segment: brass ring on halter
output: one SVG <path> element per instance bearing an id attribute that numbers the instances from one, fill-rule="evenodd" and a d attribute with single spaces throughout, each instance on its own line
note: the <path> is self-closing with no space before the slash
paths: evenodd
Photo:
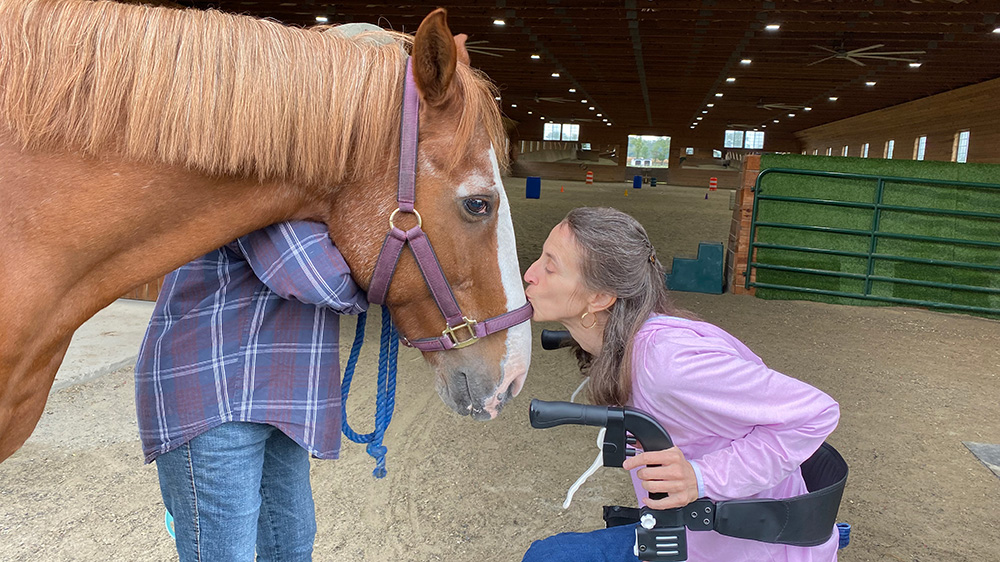
<path id="1" fill-rule="evenodd" d="M 398 208 L 392 212 L 389 218 L 389 222 L 390 228 L 396 228 L 394 224 L 394 220 L 397 214 L 402 210 Z M 420 228 L 422 227 L 422 219 L 419 213 L 414 208 L 411 212 L 416 215 L 417 221 L 417 227 Z"/>

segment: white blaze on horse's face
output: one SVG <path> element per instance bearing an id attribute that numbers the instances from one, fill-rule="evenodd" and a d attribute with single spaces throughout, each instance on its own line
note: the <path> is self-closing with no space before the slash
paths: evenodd
<path id="1" fill-rule="evenodd" d="M 488 155 L 491 177 L 475 175 L 457 187 L 456 195 L 461 198 L 483 193 L 484 189 L 492 192 L 496 199 L 496 222 L 497 260 L 506 301 L 506 311 L 514 310 L 524 305 L 526 300 L 521 279 L 510 207 L 502 181 L 494 147 L 490 146 Z M 531 330 L 529 321 L 508 328 L 506 335 L 505 350 L 500 366 L 502 377 L 493 393 L 483 400 L 480 412 L 473 406 L 473 417 L 485 418 L 484 412 L 491 419 L 496 417 L 506 401 L 519 393 L 522 388 L 530 365 L 531 349 Z"/>
<path id="2" fill-rule="evenodd" d="M 521 279 L 511 215 L 510 207 L 501 178 L 494 147 L 491 146 L 489 152 L 490 163 L 493 171 L 493 185 L 498 195 L 497 215 L 496 228 L 497 226 L 498 263 L 507 300 L 507 310 L 514 310 L 527 303 Z M 500 391 L 510 396 L 516 396 L 523 386 L 530 363 L 531 349 L 531 335 L 530 322 L 525 322 L 507 329 L 506 352 L 502 363 L 503 379 L 499 386 Z M 485 404 L 485 408 L 494 418 L 498 413 L 504 397 L 499 393 Z"/>

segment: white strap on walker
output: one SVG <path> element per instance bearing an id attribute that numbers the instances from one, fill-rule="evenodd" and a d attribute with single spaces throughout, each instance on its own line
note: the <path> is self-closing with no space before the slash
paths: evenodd
<path id="1" fill-rule="evenodd" d="M 597 469 L 603 466 L 603 444 L 606 428 L 602 427 L 599 431 L 596 443 L 597 443 L 598 453 L 596 458 L 589 468 L 572 484 L 567 493 L 566 498 L 562 505 L 563 509 L 568 509 L 575 493 Z M 589 381 L 589 377 L 586 377 L 571 395 L 570 402 L 574 401 L 576 397 Z"/>

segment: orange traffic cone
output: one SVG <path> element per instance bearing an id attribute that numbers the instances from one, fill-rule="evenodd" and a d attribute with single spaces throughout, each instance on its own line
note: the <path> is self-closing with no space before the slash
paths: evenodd
<path id="1" fill-rule="evenodd" d="M 561 186 L 560 191 L 562 193 L 564 192 L 564 188 L 565 187 Z"/>
<path id="2" fill-rule="evenodd" d="M 625 198 L 626 196 L 627 198 L 628 194 L 627 188 L 624 193 Z"/>

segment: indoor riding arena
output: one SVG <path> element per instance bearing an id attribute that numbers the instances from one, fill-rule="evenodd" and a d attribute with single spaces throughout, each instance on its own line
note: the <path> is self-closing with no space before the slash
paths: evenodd
<path id="1" fill-rule="evenodd" d="M 540 256 L 547 234 L 575 206 L 615 207 L 641 221 L 665 268 L 675 304 L 739 338 L 770 367 L 824 391 L 840 404 L 840 423 L 829 439 L 850 469 L 836 521 L 851 526 L 850 543 L 837 552 L 840 562 L 1000 562 L 1000 112 L 1000 6 L 973 0 L 804 1 L 682 0 L 672 1 L 467 1 L 446 5 L 450 30 L 467 34 L 471 63 L 493 80 L 509 137 L 510 166 L 503 174 L 522 274 Z M 584 379 L 568 349 L 543 350 L 539 337 L 559 324 L 534 322 L 530 370 L 523 388 L 493 421 L 481 422 L 453 414 L 435 392 L 433 371 L 417 350 L 400 346 L 394 415 L 385 435 L 387 477 L 375 479 L 373 458 L 345 436 L 339 460 L 311 460 L 317 527 L 314 560 L 519 561 L 533 541 L 558 533 L 603 529 L 602 505 L 636 506 L 631 479 L 622 468 L 600 467 L 563 507 L 567 491 L 598 455 L 597 428 L 573 425 L 533 430 L 528 417 L 530 400 L 569 401 Z M 77 330 L 36 430 L 20 449 L 0 464 L 0 561 L 176 561 L 154 464 L 144 464 L 136 420 L 134 365 L 162 275 L 114 302 Z M 365 22 L 411 34 L 437 3 L 415 2 L 402 7 L 314 2 L 185 0 L 180 6 L 267 17 L 292 26 Z M 381 311 L 373 305 L 347 408 L 349 422 L 359 433 L 373 430 Z M 350 353 L 356 319 L 341 319 L 340 368 Z"/>

